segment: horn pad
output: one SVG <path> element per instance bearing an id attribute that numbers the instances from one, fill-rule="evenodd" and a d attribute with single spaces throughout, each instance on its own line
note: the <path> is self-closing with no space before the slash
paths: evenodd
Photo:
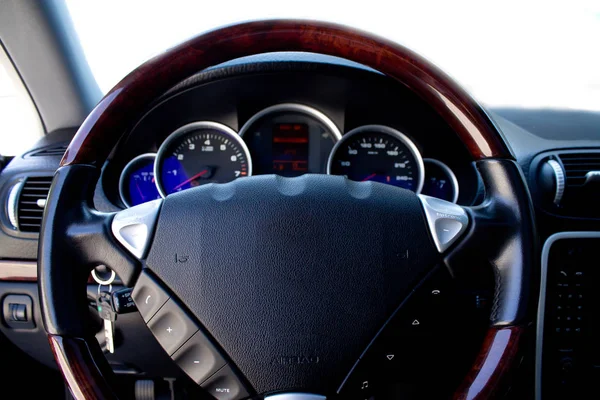
<path id="1" fill-rule="evenodd" d="M 371 340 L 419 280 L 441 260 L 429 233 L 421 204 L 416 194 L 410 191 L 372 182 L 357 183 L 338 176 L 312 175 L 290 178 L 268 175 L 239 179 L 227 184 L 210 184 L 168 196 L 163 203 L 147 265 L 189 309 L 228 354 L 258 393 L 298 389 L 310 392 L 328 394 L 334 393 Z"/>

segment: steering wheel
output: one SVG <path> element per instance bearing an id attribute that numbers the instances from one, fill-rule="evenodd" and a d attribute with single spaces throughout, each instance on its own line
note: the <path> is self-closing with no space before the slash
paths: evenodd
<path id="1" fill-rule="evenodd" d="M 192 354 L 187 343 L 197 336 L 196 349 L 205 355 L 210 373 L 226 370 L 241 385 L 237 394 L 211 393 L 219 398 L 238 398 L 244 395 L 279 399 L 317 399 L 356 395 L 342 383 L 364 351 L 419 284 L 437 268 L 448 269 L 455 279 L 466 279 L 473 268 L 494 271 L 495 290 L 487 334 L 472 367 L 452 396 L 462 399 L 488 398 L 504 393 L 507 373 L 519 362 L 528 316 L 530 275 L 536 252 L 532 205 L 522 174 L 497 129 L 479 105 L 445 74 L 406 48 L 375 36 L 338 25 L 312 21 L 270 20 L 229 26 L 198 36 L 148 61 L 125 78 L 103 98 L 78 130 L 56 172 L 47 202 L 41 235 L 38 272 L 44 323 L 55 358 L 75 399 L 117 399 L 112 371 L 85 322 L 88 311 L 85 289 L 90 270 L 99 264 L 111 268 L 133 292 L 139 310 L 167 352 L 177 360 Z M 454 130 L 469 151 L 485 186 L 485 200 L 478 206 L 462 207 L 384 184 L 353 182 L 338 176 L 307 175 L 296 178 L 262 176 L 240 179 L 227 184 L 201 186 L 116 213 L 95 211 L 92 199 L 102 166 L 111 151 L 154 101 L 182 80 L 207 67 L 244 56 L 277 51 L 311 52 L 336 56 L 366 65 L 402 83 L 426 101 Z M 180 338 L 159 337 L 157 332 L 176 325 Z"/>

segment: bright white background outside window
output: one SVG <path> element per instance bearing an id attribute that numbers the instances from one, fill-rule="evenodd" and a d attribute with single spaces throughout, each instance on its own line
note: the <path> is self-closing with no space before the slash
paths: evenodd
<path id="1" fill-rule="evenodd" d="M 0 155 L 14 156 L 28 150 L 44 133 L 39 116 L 27 92 L 2 48 L 0 48 Z"/>
<path id="2" fill-rule="evenodd" d="M 94 75 L 103 91 L 107 91 L 132 69 L 150 57 L 198 33 L 227 24 L 255 19 L 272 18 L 308 18 L 337 22 L 372 32 L 405 45 L 431 60 L 456 79 L 483 103 L 492 106 L 549 107 L 600 111 L 600 0 L 538 1 L 433 1 L 356 1 L 308 0 L 296 1 L 266 0 L 209 2 L 193 0 L 107 0 L 92 2 L 85 0 L 66 0 Z"/>
<path id="3" fill-rule="evenodd" d="M 500 2 L 451 0 L 435 1 L 390 1 L 308 0 L 296 1 L 266 0 L 209 2 L 194 0 L 66 0 L 71 15 L 93 73 L 102 90 L 106 92 L 129 72 L 145 60 L 198 33 L 236 22 L 268 18 L 306 18 L 337 22 L 375 33 L 405 45 L 431 60 L 452 76 L 485 105 L 494 106 L 574 109 L 600 111 L 600 0 L 541 1 L 509 0 Z M 25 92 L 18 90 L 0 65 L 0 154 L 15 155 L 29 148 L 42 131 L 39 119 Z"/>

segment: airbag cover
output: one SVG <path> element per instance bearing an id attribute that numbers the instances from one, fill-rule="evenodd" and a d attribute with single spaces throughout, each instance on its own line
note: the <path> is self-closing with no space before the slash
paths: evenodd
<path id="1" fill-rule="evenodd" d="M 290 179 L 269 175 L 240 179 L 227 184 L 210 184 L 171 195 L 164 201 L 147 264 L 194 314 L 230 357 L 257 392 L 299 389 L 310 392 L 328 394 L 334 393 L 364 349 L 414 286 L 439 260 L 439 255 L 430 237 L 420 202 L 413 192 L 377 183 L 357 183 L 338 176 L 310 175 Z"/>

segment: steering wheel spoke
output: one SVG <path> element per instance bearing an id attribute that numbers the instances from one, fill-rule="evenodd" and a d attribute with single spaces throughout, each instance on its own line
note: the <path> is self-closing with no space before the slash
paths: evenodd
<path id="1" fill-rule="evenodd" d="M 473 269 L 492 271 L 495 289 L 491 318 L 491 326 L 505 326 L 525 324 L 530 305 L 528 298 L 531 291 L 531 273 L 536 261 L 536 238 L 534 233 L 533 208 L 519 168 L 513 161 L 503 160 L 486 160 L 475 163 L 485 185 L 485 198 L 481 205 L 466 208 L 471 222 L 468 232 L 445 257 L 446 263 L 457 278 L 469 279 L 469 275 L 473 275 Z M 522 183 L 517 186 L 514 182 Z"/>
<path id="2" fill-rule="evenodd" d="M 439 252 L 443 253 L 456 242 L 467 229 L 469 221 L 468 215 L 464 208 L 451 202 L 420 194 L 418 197 L 422 204 L 429 229 L 434 242 Z"/>
<path id="3" fill-rule="evenodd" d="M 41 302 L 46 316 L 46 329 L 51 334 L 63 334 L 84 337 L 90 333 L 86 331 L 87 305 L 77 296 L 85 296 L 85 289 L 91 270 L 98 266 L 103 265 L 115 272 L 126 286 L 133 284 L 139 273 L 140 265 L 139 261 L 126 251 L 115 238 L 112 231 L 114 213 L 99 212 L 92 207 L 90 196 L 98 176 L 97 168 L 89 166 L 70 166 L 60 168 L 55 175 L 52 188 L 49 194 L 42 230 L 40 249 L 41 253 L 39 269 Z M 58 303 L 62 310 L 67 310 L 73 314 L 50 312 Z M 61 271 L 49 265 L 62 265 L 69 266 Z M 55 290 L 60 287 L 79 288 L 79 290 Z"/>
<path id="4" fill-rule="evenodd" d="M 112 220 L 111 227 L 112 233 L 118 242 L 130 252 L 134 256 L 139 259 L 145 258 L 147 254 L 163 200 L 159 199 L 141 204 L 124 210 L 117 213 Z"/>

